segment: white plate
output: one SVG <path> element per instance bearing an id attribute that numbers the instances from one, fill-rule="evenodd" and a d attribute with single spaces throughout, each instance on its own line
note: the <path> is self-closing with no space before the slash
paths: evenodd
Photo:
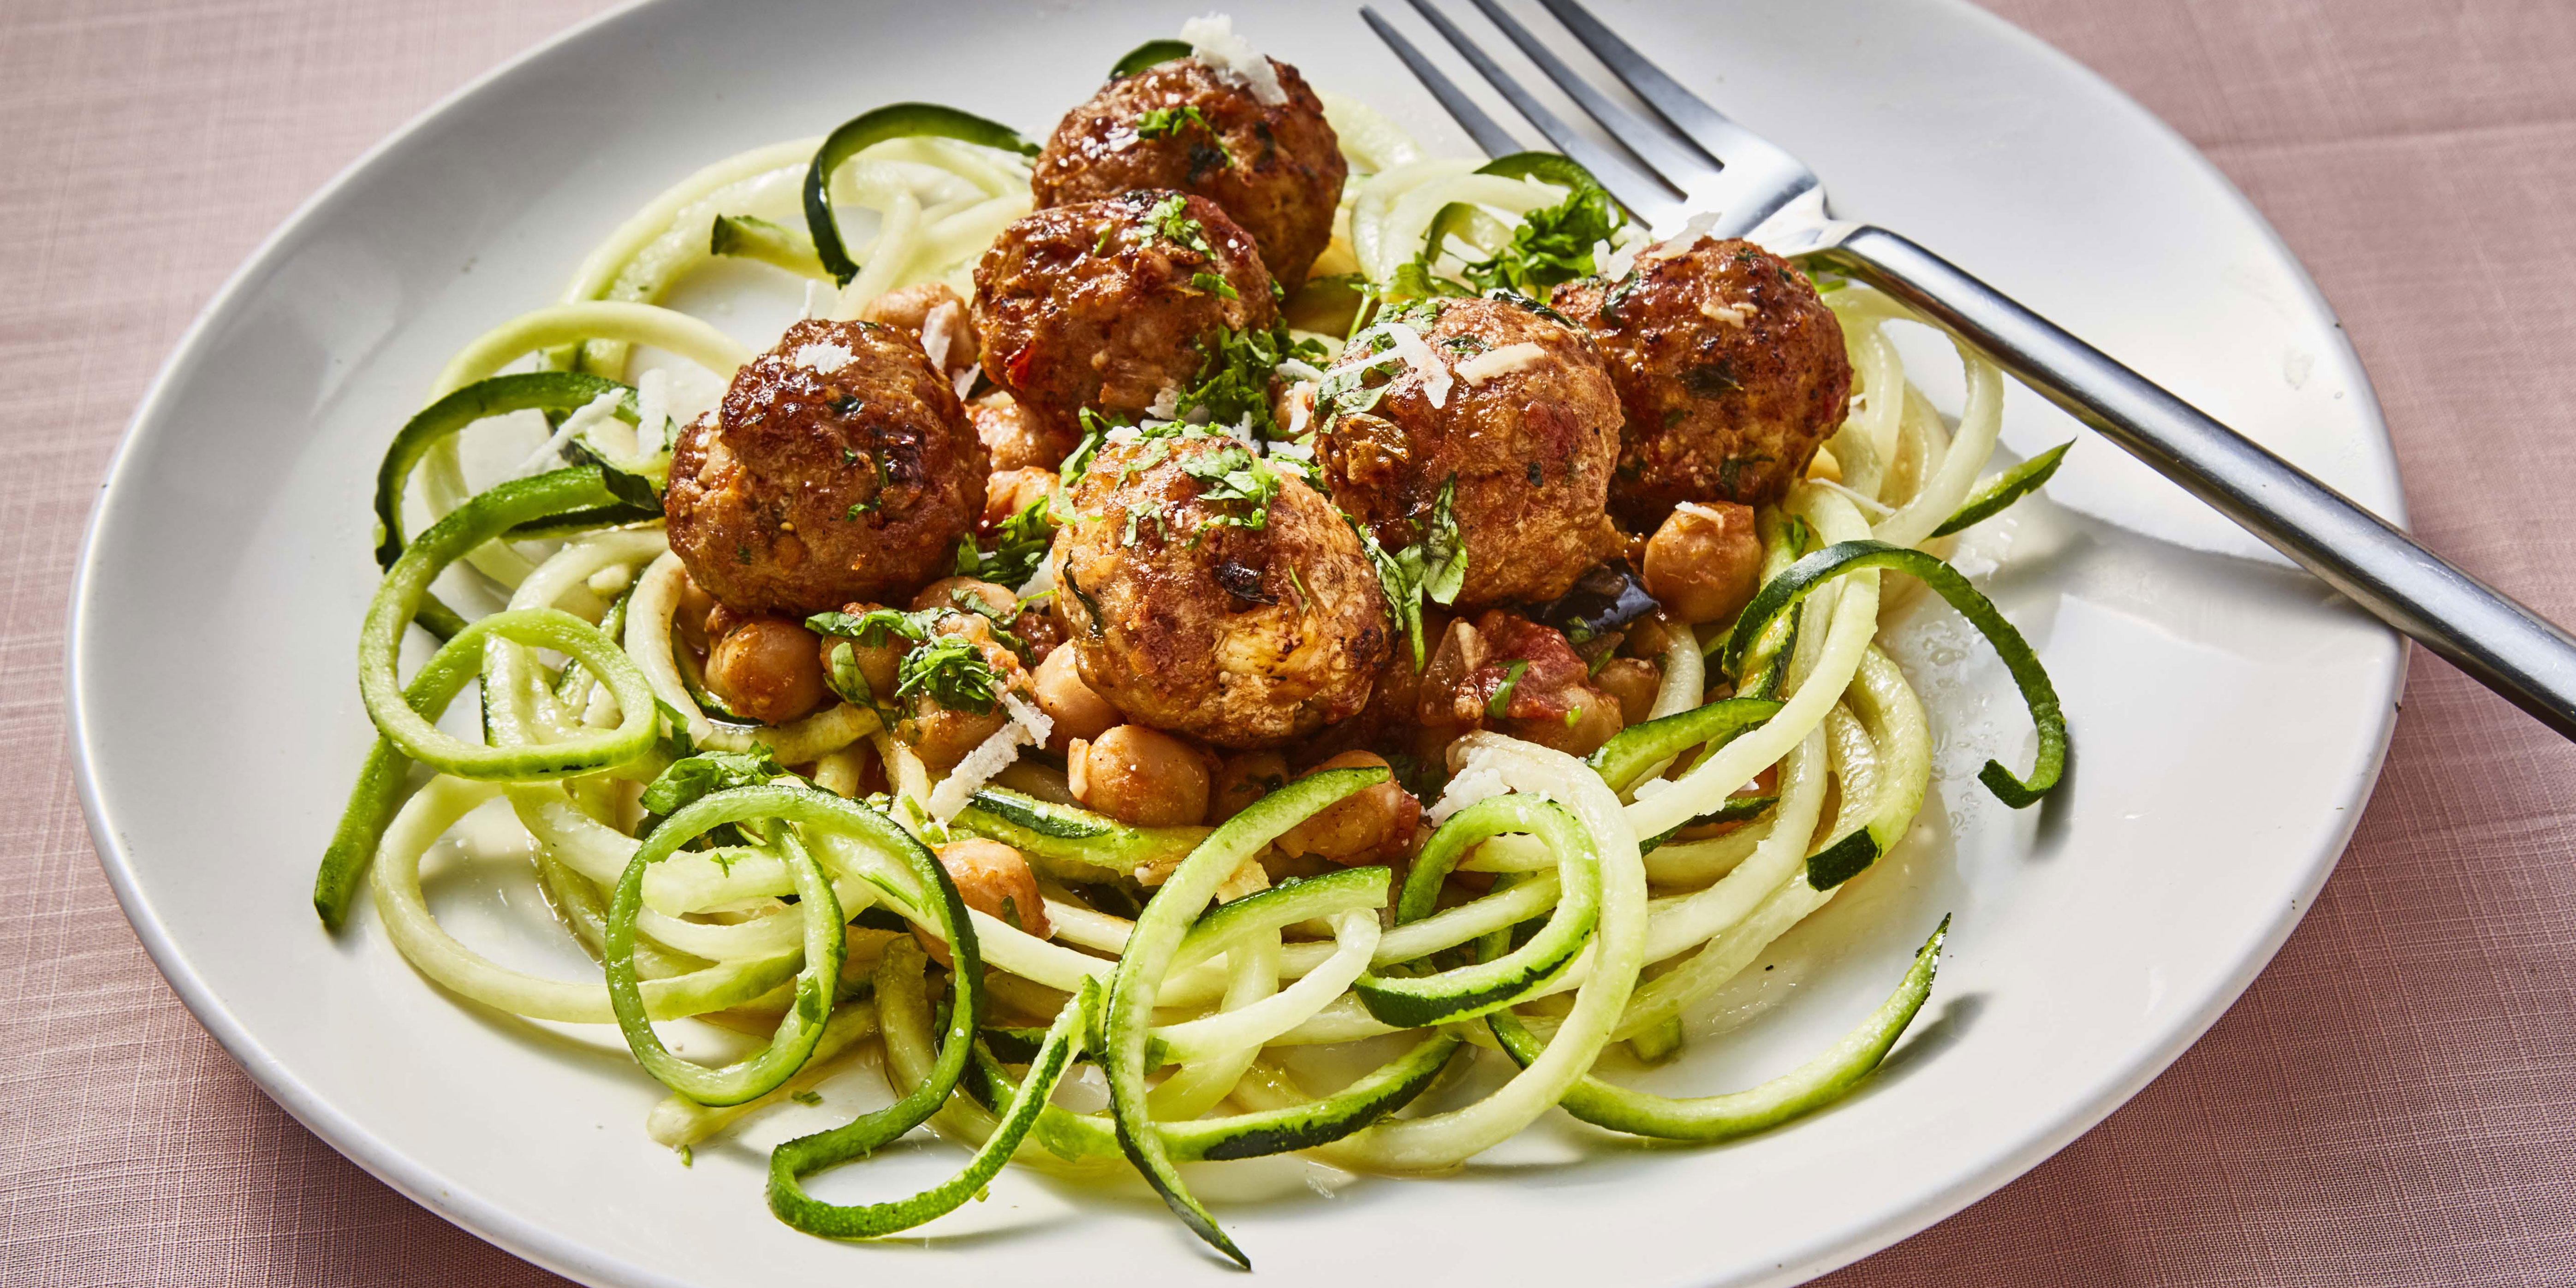
<path id="1" fill-rule="evenodd" d="M 273 1097 L 333 1145 L 420 1202 L 518 1254 L 594 1284 L 775 1284 L 896 1275 L 925 1282 L 1141 1283 L 1223 1276 L 1140 1189 L 1083 1196 L 1019 1175 L 918 1238 L 854 1248 L 795 1235 L 766 1216 L 752 1147 L 710 1147 L 685 1171 L 639 1129 L 657 1090 L 618 1051 L 466 1008 L 414 977 L 365 911 L 341 940 L 325 937 L 307 907 L 310 874 L 368 734 L 352 683 L 355 628 L 372 586 L 367 488 L 380 449 L 451 351 L 497 321 L 551 299 L 585 250 L 639 203 L 703 162 L 904 98 L 952 102 L 1041 133 L 1130 45 L 1175 31 L 1190 5 L 1140 3 L 1117 15 L 972 0 L 898 7 L 830 0 L 751 7 L 667 0 L 596 21 L 462 92 L 351 168 L 253 257 L 186 338 L 139 413 L 93 521 L 73 608 L 69 688 L 85 803 L 106 869 L 146 947 L 194 1012 Z M 2398 641 L 2285 567 L 2204 552 L 2251 546 L 2168 486 L 2017 388 L 2005 439 L 2018 452 L 2080 437 L 2047 502 L 2025 504 L 1992 591 L 2040 647 L 2068 705 L 2078 755 L 2072 780 L 2041 810 L 2014 816 L 1971 781 L 1985 754 L 2027 764 L 2028 727 L 1997 666 L 1945 616 L 1922 616 L 1899 632 L 1942 730 L 1941 779 L 1920 837 L 1781 947 L 1718 1011 L 1663 1086 L 1723 1090 L 1789 1066 L 1867 1011 L 1942 912 L 1958 916 L 1936 1000 L 1880 1078 L 1845 1105 L 1722 1149 L 1625 1149 L 1552 1126 L 1453 1180 L 1361 1182 L 1224 1200 L 1220 1214 L 1266 1276 L 1301 1283 L 1354 1273 L 1477 1283 L 1779 1284 L 1858 1258 L 1987 1194 L 2096 1122 L 2181 1053 L 2250 982 L 2327 876 L 2376 774 L 2402 672 Z M 2085 71 L 1993 18 L 1953 2 L 1603 4 L 1603 15 L 1726 109 L 1810 160 L 1846 211 L 1906 230 L 2376 508 L 2399 513 L 2394 465 L 2367 383 L 2324 303 L 2257 215 L 2189 146 Z M 1375 101 L 1439 150 L 1466 145 L 1348 11 L 1242 9 L 1249 34 L 1321 84 Z M 825 1193 L 892 1195 L 954 1164 L 945 1146 L 842 1170 Z M 522 913 L 501 886 L 455 909 L 469 934 Z"/>

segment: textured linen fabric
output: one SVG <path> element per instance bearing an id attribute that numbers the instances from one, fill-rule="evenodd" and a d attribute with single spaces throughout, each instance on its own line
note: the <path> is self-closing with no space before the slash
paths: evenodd
<path id="1" fill-rule="evenodd" d="M 109 895 L 80 818 L 63 738 L 61 637 L 69 565 L 106 458 L 150 375 L 222 277 L 298 202 L 375 139 L 470 76 L 600 7 L 594 0 L 10 0 L 0 23 L 0 425 L 12 467 L 0 475 L 0 819 L 0 1086 L 0 1280 L 12 1285 L 560 1284 L 444 1223 L 348 1164 L 271 1104 L 196 1025 L 148 963 Z M 1982 1204 L 1827 1281 L 1860 1285 L 2549 1285 L 2576 1281 L 2576 829 L 2576 751 L 2419 651 L 2385 775 L 2338 873 L 2269 971 L 2198 1046 L 2105 1124 Z M 2386 404 L 2420 536 L 2560 620 L 2576 620 L 2576 550 L 2562 497 L 2576 467 L 2576 5 L 2550 0 L 2001 0 L 1996 10 L 2100 70 L 2202 147 L 2270 216 L 2337 306 Z"/>

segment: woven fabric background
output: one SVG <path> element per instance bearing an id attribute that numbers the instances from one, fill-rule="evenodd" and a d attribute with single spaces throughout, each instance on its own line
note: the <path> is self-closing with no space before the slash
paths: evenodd
<path id="1" fill-rule="evenodd" d="M 0 15 L 0 389 L 0 706 L 0 1087 L 0 1280 L 13 1285 L 527 1285 L 561 1283 L 445 1224 L 348 1164 L 273 1106 L 193 1022 L 146 960 L 106 888 L 76 805 L 61 710 L 63 606 L 80 528 L 117 437 L 152 373 L 223 276 L 297 203 L 373 141 L 466 79 L 601 7 L 595 0 L 8 0 Z M 1835 1285 L 2555 1285 L 2576 1276 L 2576 751 L 2419 651 L 2386 773 L 2337 875 L 2275 963 L 2210 1035 L 2130 1105 L 2032 1173 L 1957 1217 L 1828 1280 Z M 2576 473 L 2576 4 L 2551 0 L 2002 0 L 1994 8 L 2104 73 L 2206 150 L 2275 222 L 2339 310 L 2387 406 L 2418 532 L 2439 550 L 2560 620 L 2576 620 L 2576 547 L 2560 492 Z"/>

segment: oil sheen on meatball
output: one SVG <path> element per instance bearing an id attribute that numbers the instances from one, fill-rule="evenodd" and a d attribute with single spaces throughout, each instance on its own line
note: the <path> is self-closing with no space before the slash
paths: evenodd
<path id="1" fill-rule="evenodd" d="M 671 544 L 698 585 L 735 612 L 803 616 L 855 600 L 900 600 L 950 567 L 959 539 L 972 530 L 982 511 L 988 459 L 951 385 L 908 334 L 875 324 L 810 320 L 791 325 L 778 345 L 739 370 L 718 410 L 681 432 L 664 501 Z"/>
<path id="2" fill-rule="evenodd" d="M 1356 535 L 1326 499 L 1287 469 L 1261 462 L 1234 439 L 1200 430 L 1108 446 L 1070 490 L 1074 519 L 1058 531 L 1051 554 L 1058 590 L 1052 601 L 1084 682 L 1133 721 L 1237 749 L 1280 745 L 1361 711 L 1390 648 L 1390 624 L 1380 582 Z"/>
<path id="3" fill-rule="evenodd" d="M 1062 118 L 1034 167 L 1031 186 L 1039 207 L 1087 202 L 1135 189 L 1171 189 L 1212 199 L 1254 238 L 1271 273 L 1288 291 L 1295 291 L 1329 241 L 1348 168 L 1317 96 L 1293 67 L 1271 61 L 1286 101 L 1271 106 L 1197 60 L 1185 56 L 1117 80 Z"/>
<path id="4" fill-rule="evenodd" d="M 1445 390 L 1415 363 L 1389 361 L 1377 369 L 1393 379 L 1319 401 L 1316 453 L 1322 479 L 1331 496 L 1391 550 L 1421 539 L 1433 523 L 1440 493 L 1455 480 L 1451 511 L 1468 556 L 1458 606 L 1553 600 L 1619 543 L 1604 508 L 1619 447 L 1621 412 L 1615 386 L 1592 342 L 1580 329 L 1507 299 L 1464 298 L 1424 302 L 1389 312 L 1387 326 L 1412 328 L 1448 375 Z M 1348 386 L 1350 356 L 1326 389 Z M 1392 341 L 1381 338 L 1368 347 L 1386 353 Z"/>
<path id="5" fill-rule="evenodd" d="M 1611 496 L 1614 513 L 1633 530 L 1650 532 L 1676 504 L 1725 501 L 1756 506 L 1778 500 L 1844 418 L 1852 376 L 1838 322 L 1804 275 L 1788 262 L 1742 240 L 1703 238 L 1676 254 L 1644 253 L 1630 274 L 1614 283 L 1595 278 L 1569 284 L 1556 294 L 1556 307 L 1594 332 L 1618 387 L 1628 420 Z"/>
<path id="6" fill-rule="evenodd" d="M 1125 420 L 1139 418 L 1164 392 L 1190 386 L 1202 362 L 1201 341 L 1224 330 L 1269 329 L 1276 314 L 1271 279 L 1247 234 L 1206 198 L 1159 191 L 1137 191 L 1100 201 L 1041 209 L 1007 227 L 977 265 L 975 318 L 987 375 L 1014 398 L 1031 432 L 1050 442 L 1078 440 L 1082 409 Z"/>

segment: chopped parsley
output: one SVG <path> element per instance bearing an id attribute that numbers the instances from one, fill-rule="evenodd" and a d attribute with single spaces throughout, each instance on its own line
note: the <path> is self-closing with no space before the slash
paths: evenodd
<path id="1" fill-rule="evenodd" d="M 932 625 L 944 610 L 905 611 L 888 608 L 880 608 L 856 615 L 838 611 L 815 614 L 806 619 L 805 626 L 818 634 L 852 639 L 865 646 L 874 647 L 884 644 L 891 635 L 917 643 L 927 640 Z"/>
<path id="2" fill-rule="evenodd" d="M 1489 718 L 1499 719 L 1504 717 L 1519 682 L 1530 664 L 1525 660 L 1515 660 L 1510 664 L 1503 681 L 1486 703 L 1486 713 Z"/>
<path id="3" fill-rule="evenodd" d="M 1206 423 L 1225 424 L 1247 423 L 1258 437 L 1275 437 L 1279 428 L 1271 400 L 1271 384 L 1276 366 L 1290 358 L 1316 364 L 1327 358 L 1320 342 L 1291 340 L 1283 321 L 1266 330 L 1213 331 L 1196 342 L 1202 360 L 1190 386 L 1179 392 L 1175 405 L 1176 418 L 1196 420 L 1195 414 L 1204 408 Z"/>
<path id="4" fill-rule="evenodd" d="M 733 788 L 757 785 L 789 776 L 765 745 L 752 752 L 703 751 L 676 761 L 644 788 L 639 803 L 653 816 L 668 817 L 708 794 Z"/>
<path id="5" fill-rule="evenodd" d="M 1147 228 L 1165 239 L 1204 256 L 1212 256 L 1213 252 L 1206 236 L 1204 225 L 1187 214 L 1187 198 L 1174 193 L 1147 211 L 1144 218 Z"/>
<path id="6" fill-rule="evenodd" d="M 1444 605 L 1454 603 L 1468 568 L 1468 554 L 1454 515 L 1455 475 L 1444 483 L 1423 526 L 1421 539 L 1390 554 L 1353 516 L 1344 515 L 1374 567 L 1399 632 L 1410 638 L 1416 672 L 1426 664 L 1426 642 L 1423 635 L 1422 606 L 1426 599 Z"/>
<path id="7" fill-rule="evenodd" d="M 1204 293 L 1212 294 L 1224 299 L 1233 300 L 1241 298 L 1239 293 L 1226 278 L 1219 274 L 1202 271 L 1193 274 L 1191 280 L 1192 287 Z"/>
<path id="8" fill-rule="evenodd" d="M 845 641 L 835 644 L 830 652 L 825 684 L 837 696 L 856 707 L 872 708 L 876 705 L 873 687 L 856 663 L 854 647 Z"/>
<path id="9" fill-rule="evenodd" d="M 918 645 L 906 653 L 897 667 L 896 701 L 924 694 L 941 707 L 981 715 L 990 714 L 997 704 L 1001 685 L 996 672 L 970 640 L 951 635 Z"/>
<path id="10" fill-rule="evenodd" d="M 1280 491 L 1280 478 L 1267 460 L 1254 455 L 1248 448 L 1230 441 L 1218 450 L 1193 455 L 1182 460 L 1180 470 L 1198 483 L 1201 500 L 1241 507 L 1239 511 L 1210 517 L 1200 527 L 1235 527 L 1256 531 L 1267 527 L 1269 505 Z"/>
<path id="11" fill-rule="evenodd" d="M 1458 273 L 1465 286 L 1436 274 L 1432 267 L 1446 247 L 1427 243 L 1415 260 L 1399 269 L 1392 287 L 1399 293 L 1420 298 L 1447 295 L 1482 294 L 1503 288 L 1542 302 L 1556 285 L 1598 272 L 1592 249 L 1625 226 L 1625 217 L 1604 189 L 1585 185 L 1572 191 L 1562 203 L 1527 213 L 1516 226 L 1510 240 L 1486 259 L 1463 264 Z"/>
<path id="12" fill-rule="evenodd" d="M 1048 497 L 1042 495 L 1005 520 L 996 532 L 993 550 L 977 552 L 975 570 L 967 574 L 1006 587 L 1017 587 L 1026 583 L 1046 557 L 1056 526 L 1051 517 Z"/>
<path id="13" fill-rule="evenodd" d="M 811 1090 L 804 1090 L 792 1094 L 789 1098 L 797 1103 L 812 1106 L 819 1106 L 822 1102 L 822 1098 L 819 1093 Z"/>
<path id="14" fill-rule="evenodd" d="M 1208 136 L 1215 151 L 1230 164 L 1233 156 L 1215 127 L 1196 105 L 1170 107 L 1151 109 L 1142 114 L 1135 126 L 1137 137 L 1148 139 L 1175 135 L 1187 125 L 1195 125 Z"/>

